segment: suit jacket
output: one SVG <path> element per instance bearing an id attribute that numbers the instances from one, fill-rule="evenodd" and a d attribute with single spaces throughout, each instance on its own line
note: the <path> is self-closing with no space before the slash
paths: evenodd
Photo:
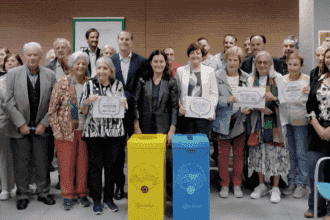
<path id="1" fill-rule="evenodd" d="M 86 76 L 90 78 L 91 76 L 92 71 L 91 70 L 91 59 L 88 65 L 88 68 L 86 70 Z M 97 47 L 96 50 L 96 61 L 101 57 L 101 53 L 100 55 L 101 51 L 100 48 Z M 84 49 L 83 48 L 83 52 L 87 53 L 89 57 L 89 52 L 88 47 Z"/>
<path id="2" fill-rule="evenodd" d="M 317 65 L 315 69 L 314 67 L 314 69 L 310 71 L 310 86 L 312 84 L 313 80 L 319 76 L 320 69 Z"/>
<path id="3" fill-rule="evenodd" d="M 241 68 L 241 69 L 249 74 L 252 72 L 252 66 L 253 56 L 248 56 L 250 57 L 245 58 L 242 63 Z M 285 70 L 283 66 L 283 62 L 279 59 L 276 57 L 272 57 L 273 59 L 274 67 L 275 71 L 281 74 L 281 75 L 285 75 L 286 74 Z"/>
<path id="4" fill-rule="evenodd" d="M 210 67 L 206 66 L 202 64 L 201 67 L 201 73 L 202 93 L 202 97 L 208 98 L 214 106 L 215 110 L 218 103 L 218 89 L 214 71 L 214 69 Z M 185 65 L 187 66 L 180 67 L 178 68 L 177 73 L 175 77 L 176 80 L 178 85 L 179 95 L 179 101 L 183 104 L 184 108 L 188 108 L 186 106 L 186 98 L 188 95 L 188 91 L 190 75 L 190 65 Z M 181 116 L 180 111 L 179 114 Z"/>
<path id="5" fill-rule="evenodd" d="M 57 65 L 56 67 L 57 59 L 58 58 L 56 58 L 52 60 L 46 63 L 45 63 L 44 67 L 45 67 L 55 72 L 56 74 Z"/>
<path id="6" fill-rule="evenodd" d="M 155 121 L 156 133 L 160 133 L 166 134 L 169 130 L 171 125 L 176 126 L 177 124 L 178 102 L 178 90 L 176 80 L 168 76 L 167 79 L 163 76 L 160 82 L 160 87 L 158 101 L 158 106 L 156 110 L 152 112 L 152 99 L 153 95 L 152 90 L 153 83 L 151 78 L 145 78 L 140 77 L 137 84 L 136 91 L 134 95 L 134 113 L 135 119 L 139 119 L 139 123 L 142 133 L 155 133 L 151 128 L 150 123 L 153 122 L 152 118 L 155 114 Z"/>
<path id="7" fill-rule="evenodd" d="M 24 65 L 13 69 L 9 71 L 6 80 L 6 97 L 5 101 L 8 113 L 10 119 L 8 127 L 7 132 L 8 137 L 13 138 L 22 138 L 24 135 L 19 132 L 18 129 L 21 125 L 25 124 L 29 124 L 30 120 L 30 106 L 28 94 L 27 81 L 27 72 L 28 68 L 25 63 Z M 39 74 L 40 80 L 40 99 L 39 106 L 36 118 L 36 123 L 40 123 L 49 128 L 48 115 L 48 107 L 51 94 L 53 88 L 56 82 L 55 73 L 47 68 L 41 66 Z M 45 130 L 47 131 L 41 136 L 49 136 L 49 131 Z"/>
<path id="8" fill-rule="evenodd" d="M 135 92 L 136 87 L 139 77 L 138 73 L 136 73 L 139 68 L 147 59 L 144 57 L 133 52 L 132 51 L 132 55 L 129 67 L 127 79 L 126 84 L 125 84 L 122 73 L 121 67 L 121 63 L 119 55 L 119 53 L 112 56 L 111 59 L 112 60 L 116 70 L 115 74 L 115 78 L 120 81 L 121 81 L 124 86 L 125 93 L 126 99 L 127 97 L 128 107 L 129 107 L 127 113 L 129 115 L 133 113 L 134 99 L 133 95 Z M 132 118 L 133 120 L 133 115 Z"/>

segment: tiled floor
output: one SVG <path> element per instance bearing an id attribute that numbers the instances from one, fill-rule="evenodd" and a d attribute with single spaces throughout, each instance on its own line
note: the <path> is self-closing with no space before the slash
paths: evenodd
<path id="1" fill-rule="evenodd" d="M 295 199 L 291 196 L 287 197 L 283 195 L 280 204 L 273 204 L 269 202 L 270 194 L 257 200 L 250 199 L 251 190 L 243 189 L 244 197 L 240 199 L 235 198 L 231 192 L 229 198 L 223 199 L 218 196 L 219 190 L 219 180 L 218 173 L 213 161 L 211 161 L 210 176 L 210 219 L 213 220 L 259 220 L 295 220 L 304 219 L 303 215 L 307 208 L 307 195 L 302 199 Z M 60 190 L 55 190 L 54 186 L 57 182 L 57 171 L 51 173 L 52 186 L 51 193 L 55 194 L 56 204 L 52 206 L 48 206 L 36 200 L 36 196 L 31 198 L 27 209 L 20 211 L 16 209 L 15 197 L 5 201 L 0 201 L 0 220 L 63 220 L 87 220 L 97 219 L 128 220 L 127 209 L 127 200 L 115 201 L 119 208 L 119 212 L 113 213 L 105 209 L 102 215 L 95 216 L 92 211 L 92 207 L 84 208 L 76 204 L 71 211 L 65 211 L 60 208 L 63 201 L 60 194 Z M 173 208 L 171 203 L 167 202 L 165 219 L 173 219 Z M 127 164 L 124 171 L 127 173 Z"/>

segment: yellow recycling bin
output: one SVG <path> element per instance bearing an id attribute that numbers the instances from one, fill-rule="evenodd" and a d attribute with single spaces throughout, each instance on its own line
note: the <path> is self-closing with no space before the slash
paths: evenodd
<path id="1" fill-rule="evenodd" d="M 160 220 L 164 219 L 166 199 L 166 174 L 165 170 L 166 166 L 166 134 L 133 134 L 127 143 L 128 153 L 127 152 L 128 168 L 128 190 L 129 194 L 128 201 L 128 220 Z"/>

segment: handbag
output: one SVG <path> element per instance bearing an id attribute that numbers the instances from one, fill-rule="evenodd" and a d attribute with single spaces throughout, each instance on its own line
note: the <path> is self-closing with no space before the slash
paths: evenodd
<path id="1" fill-rule="evenodd" d="M 260 137 L 260 133 L 257 131 L 255 131 L 255 129 L 257 122 L 257 118 L 256 116 L 256 120 L 253 124 L 253 127 L 250 135 L 248 139 L 247 145 L 250 146 L 258 146 L 259 144 Z"/>

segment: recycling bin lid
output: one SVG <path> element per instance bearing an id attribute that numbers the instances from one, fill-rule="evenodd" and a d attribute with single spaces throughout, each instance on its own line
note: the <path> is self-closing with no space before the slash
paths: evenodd
<path id="1" fill-rule="evenodd" d="M 159 144 L 166 143 L 166 135 L 164 134 L 133 134 L 129 140 L 128 141 L 129 144 L 133 144 L 134 145 L 127 145 L 128 148 L 135 148 L 136 146 L 134 144 L 141 144 L 152 143 Z"/>
<path id="2" fill-rule="evenodd" d="M 195 146 L 199 144 L 200 143 L 209 143 L 209 140 L 205 134 L 176 134 L 172 136 L 173 147 L 177 146 L 175 145 L 177 144 L 181 144 Z"/>

